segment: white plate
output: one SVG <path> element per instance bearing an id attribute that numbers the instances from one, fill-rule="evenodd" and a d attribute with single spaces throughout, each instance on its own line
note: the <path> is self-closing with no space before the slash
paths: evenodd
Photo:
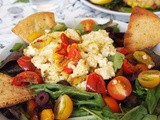
<path id="1" fill-rule="evenodd" d="M 1 38 L 0 36 L 0 61 L 3 61 L 7 56 L 11 54 L 10 50 L 13 46 L 14 44 L 18 42 L 19 43 L 24 43 L 24 41 L 19 38 L 18 37 L 14 35 L 14 38 L 12 34 L 11 36 L 7 35 L 5 36 L 4 34 Z M 82 20 L 87 18 L 79 18 L 77 19 L 71 20 L 65 21 L 65 22 L 68 27 L 72 28 L 76 27 L 76 25 Z M 118 21 L 114 21 L 112 22 L 118 23 L 119 27 L 122 32 L 125 32 L 127 28 L 127 24 L 123 22 Z M 109 19 L 97 18 L 90 18 L 93 19 L 98 23 L 101 24 L 103 24 L 109 21 Z M 63 22 L 64 22 L 64 21 L 60 21 Z"/>
<path id="2" fill-rule="evenodd" d="M 106 13 L 115 15 L 115 18 L 118 20 L 125 21 L 123 22 L 128 22 L 129 21 L 129 17 L 131 13 L 120 12 L 107 9 L 94 4 L 93 4 L 87 0 L 81 0 L 81 2 L 90 7 L 96 10 Z M 153 12 L 156 14 L 160 16 L 160 12 Z"/>

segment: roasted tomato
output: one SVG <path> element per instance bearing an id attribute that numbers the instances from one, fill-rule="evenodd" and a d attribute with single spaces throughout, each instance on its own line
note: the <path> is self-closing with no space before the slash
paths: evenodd
<path id="1" fill-rule="evenodd" d="M 56 102 L 54 109 L 55 119 L 62 120 L 66 120 L 71 114 L 73 110 L 73 103 L 71 99 L 68 95 L 64 94 L 64 95 L 59 96 L 58 100 Z"/>
<path id="2" fill-rule="evenodd" d="M 91 32 L 93 29 L 93 25 L 97 24 L 96 23 L 94 20 L 90 19 L 84 19 L 86 20 L 82 20 L 80 23 L 84 26 L 84 31 L 87 32 Z"/>
<path id="3" fill-rule="evenodd" d="M 69 62 L 73 62 L 73 66 L 74 64 L 75 66 L 79 63 L 78 62 L 81 58 L 80 52 L 78 48 L 78 46 L 77 46 L 73 44 L 74 45 L 70 45 L 70 46 L 68 54 L 62 62 L 62 65 L 64 69 L 62 70 L 68 74 L 71 74 L 73 71 L 73 69 L 68 67 Z"/>
<path id="4" fill-rule="evenodd" d="M 104 96 L 103 98 L 106 105 L 114 112 L 120 112 L 119 104 L 118 103 L 113 97 L 109 96 Z"/>
<path id="5" fill-rule="evenodd" d="M 158 84 L 159 86 L 160 80 L 160 71 L 156 70 L 149 70 L 141 72 L 138 76 L 138 80 L 140 84 L 144 87 L 149 88 L 153 88 L 157 86 Z"/>
<path id="6" fill-rule="evenodd" d="M 94 72 L 92 73 L 90 73 L 87 78 L 87 81 L 86 90 L 92 92 L 96 92 L 104 96 L 106 95 L 107 89 L 106 91 L 106 86 L 104 80 L 102 76 Z"/>
<path id="7" fill-rule="evenodd" d="M 41 78 L 37 73 L 30 71 L 26 71 L 22 72 L 18 74 L 14 77 L 13 76 L 12 83 L 10 84 L 18 86 L 25 85 L 30 82 L 35 84 L 39 84 L 42 83 L 42 79 Z"/>
<path id="8" fill-rule="evenodd" d="M 130 95 L 132 91 L 132 87 L 130 82 L 126 77 L 122 76 L 118 76 L 114 78 L 108 83 L 107 88 L 109 95 L 113 97 L 114 99 L 119 100 L 123 100 L 128 96 Z"/>
<path id="9" fill-rule="evenodd" d="M 35 67 L 36 68 L 31 61 L 31 57 L 27 56 L 24 56 L 20 57 L 17 61 L 18 65 L 24 70 L 35 71 Z"/>

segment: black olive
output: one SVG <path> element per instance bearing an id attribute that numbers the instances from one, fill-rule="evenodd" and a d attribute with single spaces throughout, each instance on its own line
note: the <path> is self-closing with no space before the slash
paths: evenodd
<path id="1" fill-rule="evenodd" d="M 50 98 L 49 94 L 46 92 L 43 91 L 39 93 L 38 94 L 35 99 L 36 103 L 40 106 L 44 106 L 49 102 Z"/>
<path id="2" fill-rule="evenodd" d="M 71 86 L 70 83 L 65 80 L 60 80 L 62 81 L 57 82 L 57 84 L 63 84 L 61 85 Z"/>

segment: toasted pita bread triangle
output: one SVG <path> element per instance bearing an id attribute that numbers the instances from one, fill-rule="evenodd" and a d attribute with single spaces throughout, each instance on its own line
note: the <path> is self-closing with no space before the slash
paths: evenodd
<path id="1" fill-rule="evenodd" d="M 0 74 L 0 108 L 9 107 L 9 106 L 16 105 L 16 104 L 24 102 L 33 98 L 34 98 L 34 94 L 33 91 L 30 91 L 27 86 L 15 86 L 11 85 L 12 77 L 9 76 L 5 74 L 1 73 Z"/>
<path id="2" fill-rule="evenodd" d="M 158 16 L 151 12 L 147 10 L 143 9 L 139 7 L 134 7 L 136 8 L 133 8 L 130 18 L 129 25 L 128 23 L 128 28 L 125 34 L 124 41 L 124 46 L 129 49 L 130 53 L 131 52 L 138 50 L 141 50 L 145 48 L 150 48 L 154 46 L 158 43 L 160 42 L 160 33 L 159 35 L 160 29 L 160 18 Z"/>
<path id="3" fill-rule="evenodd" d="M 35 32 L 43 32 L 47 29 L 48 29 L 52 28 L 55 24 L 54 13 L 50 12 L 39 12 L 35 13 L 25 18 L 18 23 L 12 30 L 12 32 L 13 32 L 17 35 L 23 40 L 28 43 L 33 42 L 28 39 L 28 36 L 31 34 Z"/>

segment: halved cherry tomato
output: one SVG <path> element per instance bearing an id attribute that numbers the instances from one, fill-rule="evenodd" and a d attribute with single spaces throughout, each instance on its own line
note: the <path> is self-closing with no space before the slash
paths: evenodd
<path id="1" fill-rule="evenodd" d="M 18 65 L 24 70 L 35 71 L 35 67 L 36 68 L 31 61 L 31 57 L 27 56 L 24 56 L 20 57 L 17 61 Z"/>
<path id="2" fill-rule="evenodd" d="M 114 99 L 119 100 L 123 100 L 128 96 L 130 95 L 132 91 L 132 87 L 130 82 L 126 77 L 122 76 L 118 76 L 114 78 L 108 83 L 107 88 L 109 95 L 113 97 Z"/>
<path id="3" fill-rule="evenodd" d="M 138 80 L 140 84 L 144 87 L 149 88 L 153 88 L 157 86 L 158 84 L 159 86 L 160 80 L 160 71 L 156 70 L 149 70 L 141 72 L 138 76 Z"/>
<path id="4" fill-rule="evenodd" d="M 94 20 L 90 19 L 84 19 L 86 20 L 82 20 L 80 23 L 84 26 L 84 31 L 87 32 L 91 32 L 93 29 L 93 25 L 97 24 L 96 23 Z"/>
<path id="5" fill-rule="evenodd" d="M 54 114 L 52 109 L 46 109 L 42 110 L 42 112 L 40 114 L 40 120 L 54 120 Z"/>
<path id="6" fill-rule="evenodd" d="M 92 92 L 96 92 L 104 96 L 106 95 L 107 89 L 106 91 L 106 86 L 104 80 L 102 76 L 94 72 L 93 72 L 89 74 L 87 78 L 87 84 L 86 82 L 87 86 L 86 84 L 86 90 Z"/>
<path id="7" fill-rule="evenodd" d="M 128 49 L 124 47 L 118 47 L 117 46 L 116 51 L 121 53 L 125 55 L 128 53 Z"/>
<path id="8" fill-rule="evenodd" d="M 71 99 L 68 95 L 64 94 L 64 95 L 59 96 L 58 100 L 56 101 L 54 109 L 55 119 L 62 120 L 66 120 L 71 114 L 73 110 L 73 103 Z"/>
<path id="9" fill-rule="evenodd" d="M 74 64 L 76 66 L 78 62 L 81 58 L 80 52 L 79 51 L 78 46 L 77 46 L 73 44 L 74 45 L 70 45 L 70 50 L 69 48 L 68 56 L 62 61 L 62 65 L 64 69 L 62 70 L 68 74 L 71 74 L 73 72 L 72 68 L 68 68 L 68 63 L 72 61 Z"/>
<path id="10" fill-rule="evenodd" d="M 120 112 L 120 108 L 118 103 L 113 97 L 109 96 L 104 96 L 103 98 L 106 105 L 114 112 Z"/>
<path id="11" fill-rule="evenodd" d="M 135 66 L 130 63 L 127 59 L 124 59 L 122 67 L 124 72 L 127 74 L 131 74 L 135 72 Z"/>
<path id="12" fill-rule="evenodd" d="M 39 84 L 42 83 L 42 79 L 41 78 L 37 73 L 30 71 L 26 71 L 22 72 L 18 74 L 14 77 L 13 76 L 12 83 L 10 84 L 18 86 L 25 85 L 30 82 L 35 84 Z"/>

